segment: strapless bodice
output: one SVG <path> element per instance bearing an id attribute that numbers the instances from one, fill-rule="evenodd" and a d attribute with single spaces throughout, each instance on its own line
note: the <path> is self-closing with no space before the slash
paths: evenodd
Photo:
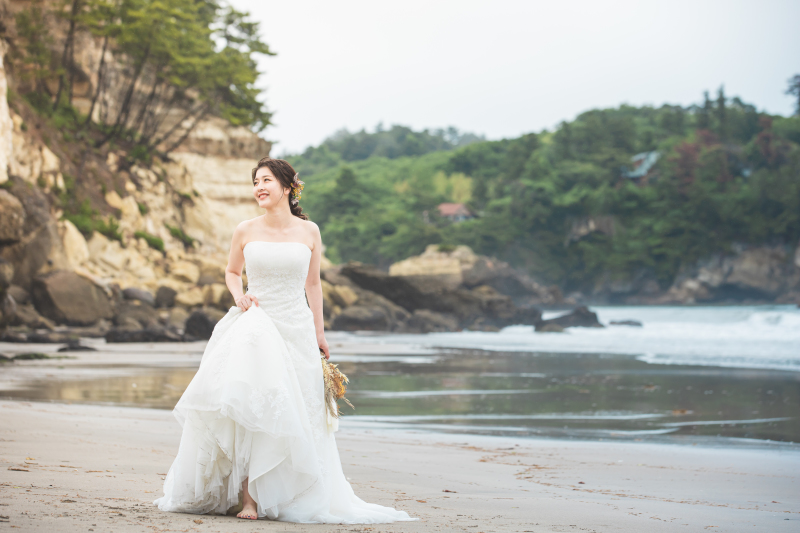
<path id="1" fill-rule="evenodd" d="M 308 310 L 305 298 L 305 283 L 308 273 L 311 255 L 311 250 L 305 244 L 297 242 L 284 242 L 252 241 L 247 243 L 243 249 L 247 279 L 247 292 L 256 296 L 261 307 L 269 314 L 284 313 L 296 310 L 298 305 Z"/>

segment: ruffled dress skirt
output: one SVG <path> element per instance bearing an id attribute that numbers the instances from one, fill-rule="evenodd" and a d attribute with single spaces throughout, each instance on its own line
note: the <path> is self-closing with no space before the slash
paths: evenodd
<path id="1" fill-rule="evenodd" d="M 296 299 L 277 303 L 272 308 L 251 306 L 245 313 L 234 306 L 217 325 L 206 348 L 198 371 L 174 409 L 174 414 L 183 428 L 178 453 L 166 477 L 163 496 L 153 502 L 163 511 L 194 513 L 224 513 L 238 504 L 243 479 L 248 478 L 248 492 L 256 500 L 258 516 L 281 521 L 308 523 L 381 523 L 412 520 L 407 513 L 392 508 L 365 502 L 355 495 L 343 473 L 331 422 L 324 406 L 324 387 L 312 315 L 305 302 Z"/>

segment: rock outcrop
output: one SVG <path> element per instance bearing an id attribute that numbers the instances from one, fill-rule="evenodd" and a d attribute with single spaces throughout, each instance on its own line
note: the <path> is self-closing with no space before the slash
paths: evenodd
<path id="1" fill-rule="evenodd" d="M 37 310 L 44 316 L 58 323 L 64 323 L 72 325 L 91 325 L 102 319 L 110 319 L 114 317 L 114 307 L 111 296 L 105 290 L 89 280 L 73 272 L 67 271 L 55 271 L 36 278 L 31 287 L 31 296 Z"/>
<path id="2" fill-rule="evenodd" d="M 337 269 L 335 274 L 327 270 L 326 279 L 341 282 L 343 277 L 353 285 L 382 297 L 402 309 L 404 313 L 394 313 L 403 321 L 387 328 L 394 330 L 432 331 L 453 330 L 467 328 L 485 330 L 495 330 L 508 325 L 521 323 L 534 324 L 541 317 L 538 309 L 517 307 L 509 296 L 500 293 L 487 284 L 470 289 L 451 283 L 437 284 L 432 276 L 394 276 L 381 271 L 373 266 L 352 262 Z M 368 313 L 364 298 L 360 298 L 357 311 L 351 311 L 349 306 L 342 311 L 344 318 L 334 318 L 333 327 L 346 323 L 351 324 L 357 319 L 373 324 L 369 329 L 377 329 L 377 313 Z M 432 320 L 432 326 L 423 326 L 426 316 Z M 348 325 L 347 330 L 355 326 Z"/>
<path id="3" fill-rule="evenodd" d="M 558 287 L 544 287 L 526 275 L 513 268 L 509 264 L 490 257 L 476 255 L 468 246 L 444 247 L 437 245 L 429 245 L 423 254 L 406 259 L 390 266 L 389 271 L 390 276 L 412 281 L 415 286 L 423 288 L 427 292 L 438 290 L 473 289 L 480 286 L 489 286 L 501 294 L 511 297 L 515 304 L 524 306 L 561 304 L 564 300 Z"/>
<path id="4" fill-rule="evenodd" d="M 736 253 L 728 255 L 718 255 L 699 261 L 693 266 L 682 271 L 667 292 L 649 303 L 673 303 L 690 304 L 706 302 L 791 302 L 800 303 L 800 266 L 796 265 L 792 254 L 783 247 L 741 247 Z"/>
<path id="5" fill-rule="evenodd" d="M 600 328 L 604 327 L 598 320 L 597 315 L 584 306 L 579 306 L 572 311 L 564 315 L 551 319 L 538 321 L 535 326 L 536 331 L 548 331 L 552 332 L 559 331 L 569 327 L 585 327 Z"/>

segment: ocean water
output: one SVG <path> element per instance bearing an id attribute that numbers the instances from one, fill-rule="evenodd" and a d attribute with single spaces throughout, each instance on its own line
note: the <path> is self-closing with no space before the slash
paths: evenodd
<path id="1" fill-rule="evenodd" d="M 800 440 L 800 310 L 792 306 L 732 307 L 593 307 L 604 325 L 617 320 L 639 320 L 643 327 L 569 328 L 563 333 L 537 333 L 528 327 L 510 327 L 495 333 L 468 332 L 416 335 L 328 332 L 333 359 L 350 378 L 347 396 L 356 407 L 355 412 L 343 405 L 342 429 L 354 428 L 557 438 L 641 440 L 678 443 L 719 442 L 730 444 L 775 442 L 794 447 Z M 0 366 L 0 397 L 29 400 L 127 405 L 171 409 L 194 376 L 204 343 L 176 347 L 196 354 L 185 363 L 160 363 L 158 353 L 177 349 L 174 344 L 105 345 L 100 341 L 95 348 L 112 354 L 121 351 L 143 355 L 141 364 L 73 367 Z M 35 346 L 8 345 L 7 349 L 35 351 Z"/>
<path id="2" fill-rule="evenodd" d="M 335 334 L 339 338 L 355 342 L 402 343 L 427 348 L 465 348 L 491 351 L 631 355 L 646 363 L 670 365 L 697 365 L 717 367 L 770 369 L 800 372 L 800 308 L 794 305 L 774 306 L 710 306 L 704 307 L 636 306 L 592 307 L 605 328 L 568 328 L 562 333 L 537 333 L 529 326 L 513 326 L 496 333 L 477 332 L 437 333 L 421 335 L 382 335 L 378 337 Z M 642 323 L 642 327 L 609 325 L 611 321 L 636 320 Z M 552 318 L 563 313 L 547 312 L 543 318 Z"/>

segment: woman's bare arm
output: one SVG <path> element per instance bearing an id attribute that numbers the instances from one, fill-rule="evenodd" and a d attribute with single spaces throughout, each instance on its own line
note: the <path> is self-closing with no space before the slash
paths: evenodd
<path id="1" fill-rule="evenodd" d="M 238 225 L 233 234 L 228 263 L 226 268 L 225 277 L 226 284 L 233 297 L 236 304 L 242 311 L 246 311 L 250 306 L 254 304 L 258 307 L 258 299 L 253 295 L 244 293 L 242 279 L 241 277 L 244 264 L 244 259 L 243 250 L 245 231 L 244 232 L 244 222 Z"/>
<path id="2" fill-rule="evenodd" d="M 312 222 L 309 222 L 311 230 L 314 246 L 312 250 L 312 254 L 308 273 L 305 285 L 306 294 L 309 305 L 313 315 L 318 346 L 325 354 L 326 359 L 330 356 L 328 344 L 325 338 L 324 330 L 323 307 L 323 300 L 320 276 L 320 267 L 322 248 L 321 236 L 318 226 Z"/>

